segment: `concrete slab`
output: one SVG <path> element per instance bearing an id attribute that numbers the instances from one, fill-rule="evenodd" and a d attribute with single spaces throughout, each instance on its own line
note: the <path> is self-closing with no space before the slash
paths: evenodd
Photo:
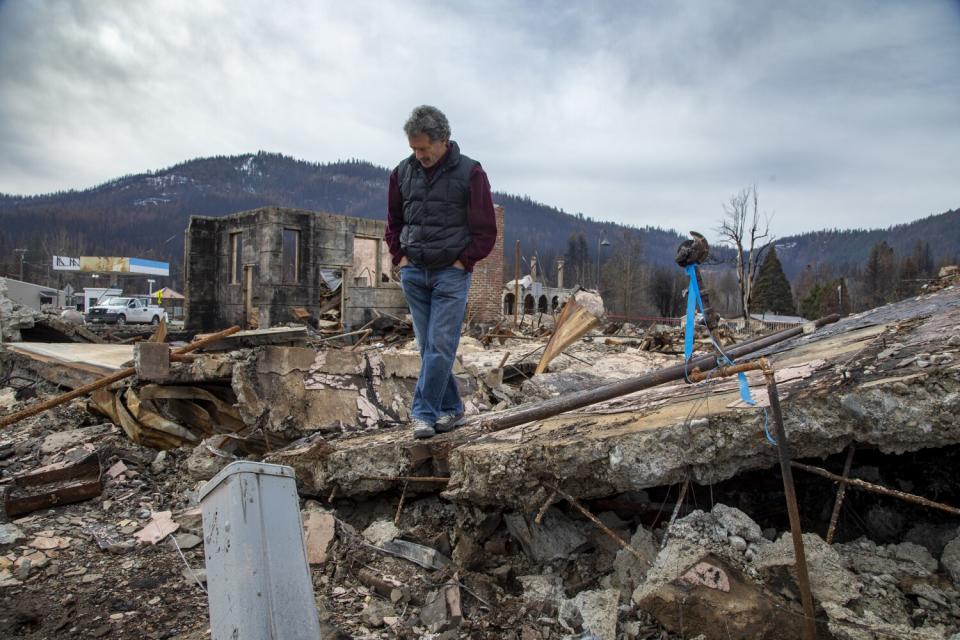
<path id="1" fill-rule="evenodd" d="M 92 344 L 72 343 L 42 343 L 20 342 L 3 345 L 6 349 L 40 362 L 60 364 L 95 373 L 108 374 L 120 369 L 133 358 L 133 345 Z"/>
<path id="2" fill-rule="evenodd" d="M 698 483 L 717 482 L 747 470 L 774 466 L 777 452 L 764 436 L 764 412 L 757 408 L 739 408 L 736 380 L 726 379 L 691 385 L 681 383 L 658 387 L 581 410 L 494 433 L 486 433 L 476 420 L 455 432 L 415 443 L 407 429 L 397 428 L 330 442 L 321 442 L 274 456 L 276 461 L 295 466 L 312 493 L 346 495 L 374 493 L 397 485 L 387 477 L 405 475 L 415 468 L 438 475 L 450 473 L 445 496 L 456 501 L 538 510 L 548 496 L 544 482 L 556 483 L 576 497 L 590 498 L 678 482 L 689 472 Z M 879 308 L 763 351 L 777 368 L 786 426 L 793 448 L 801 457 L 819 457 L 839 452 L 852 440 L 895 453 L 960 443 L 960 349 L 949 340 L 960 332 L 960 288 L 954 288 Z M 923 357 L 878 359 L 878 354 L 893 342 L 903 345 L 901 352 Z M 754 387 L 755 398 L 766 394 L 762 387 Z"/>

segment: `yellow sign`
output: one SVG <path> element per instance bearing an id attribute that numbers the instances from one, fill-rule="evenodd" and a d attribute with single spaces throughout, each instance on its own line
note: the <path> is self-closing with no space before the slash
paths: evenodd
<path id="1" fill-rule="evenodd" d="M 129 257 L 100 257 L 80 256 L 80 271 L 85 272 L 107 272 L 130 273 L 130 268 Z"/>

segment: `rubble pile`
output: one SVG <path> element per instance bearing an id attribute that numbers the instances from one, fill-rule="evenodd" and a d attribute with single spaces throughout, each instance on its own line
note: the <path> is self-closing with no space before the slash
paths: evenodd
<path id="1" fill-rule="evenodd" d="M 20 341 L 25 339 L 58 342 L 62 341 L 67 342 L 99 343 L 105 341 L 83 325 L 82 316 L 78 320 L 76 311 L 66 310 L 61 312 L 48 305 L 44 305 L 43 310 L 39 311 L 25 307 L 16 303 L 7 296 L 8 287 L 4 278 L 0 278 L 0 344 Z"/>
<path id="2" fill-rule="evenodd" d="M 547 639 L 801 638 L 804 613 L 776 462 L 777 450 L 765 435 L 761 372 L 747 374 L 761 408 L 743 404 L 736 378 L 668 383 L 559 415 L 498 430 L 487 428 L 492 417 L 675 366 L 674 349 L 676 328 L 582 327 L 564 333 L 553 321 L 514 328 L 499 326 L 462 341 L 455 375 L 471 418 L 466 426 L 427 441 L 413 441 L 404 425 L 420 365 L 416 344 L 401 318 L 382 318 L 352 335 L 289 327 L 236 333 L 196 353 L 175 357 L 167 345 L 74 345 L 73 350 L 10 345 L 0 358 L 0 417 L 55 395 L 54 383 L 70 388 L 110 371 L 135 370 L 130 377 L 0 430 L 0 637 L 207 638 L 208 632 L 203 543 L 198 496 L 205 483 L 233 459 L 264 460 L 295 468 L 308 559 L 324 638 L 491 638 Z M 949 638 L 960 631 L 960 521 L 949 509 L 960 501 L 960 486 L 951 473 L 933 471 L 938 460 L 950 470 L 960 438 L 960 289 L 949 288 L 853 317 L 762 351 L 775 368 L 792 449 L 798 461 L 840 473 L 847 445 L 858 445 L 849 477 L 938 501 L 940 512 L 886 496 L 848 497 L 832 543 L 825 542 L 837 485 L 799 470 L 795 471 L 818 637 L 842 639 Z M 553 335 L 552 356 L 541 374 L 535 372 Z"/>
<path id="3" fill-rule="evenodd" d="M 8 287 L 5 279 L 0 278 L 0 342 L 14 342 L 22 340 L 21 330 L 33 328 L 39 313 L 16 304 L 7 296 Z"/>

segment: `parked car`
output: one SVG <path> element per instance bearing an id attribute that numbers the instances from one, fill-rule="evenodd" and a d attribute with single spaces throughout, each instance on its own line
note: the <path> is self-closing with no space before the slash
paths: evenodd
<path id="1" fill-rule="evenodd" d="M 87 323 L 102 323 L 122 325 L 130 323 L 142 323 L 159 324 L 161 319 L 167 320 L 167 313 L 162 307 L 150 304 L 140 299 L 125 297 L 112 297 L 100 302 L 89 310 L 86 316 Z"/>

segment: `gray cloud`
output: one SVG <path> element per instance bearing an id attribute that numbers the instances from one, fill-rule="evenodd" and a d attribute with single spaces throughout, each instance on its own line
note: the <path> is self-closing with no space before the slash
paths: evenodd
<path id="1" fill-rule="evenodd" d="M 270 2 L 76 0 L 72 2 L 0 2 L 0 192 L 31 193 L 89 186 L 122 174 L 163 167 L 195 156 L 271 150 L 318 162 L 355 157 L 391 166 L 406 153 L 401 125 L 411 107 L 426 101 L 446 110 L 463 149 L 483 162 L 496 189 L 530 196 L 569 211 L 641 225 L 709 229 L 716 225 L 724 201 L 745 185 L 756 182 L 779 235 L 815 228 L 889 225 L 960 206 L 956 169 L 960 155 L 960 11 L 956 2 L 775 4 L 762 2 L 576 3 L 491 1 L 482 3 Z"/>

